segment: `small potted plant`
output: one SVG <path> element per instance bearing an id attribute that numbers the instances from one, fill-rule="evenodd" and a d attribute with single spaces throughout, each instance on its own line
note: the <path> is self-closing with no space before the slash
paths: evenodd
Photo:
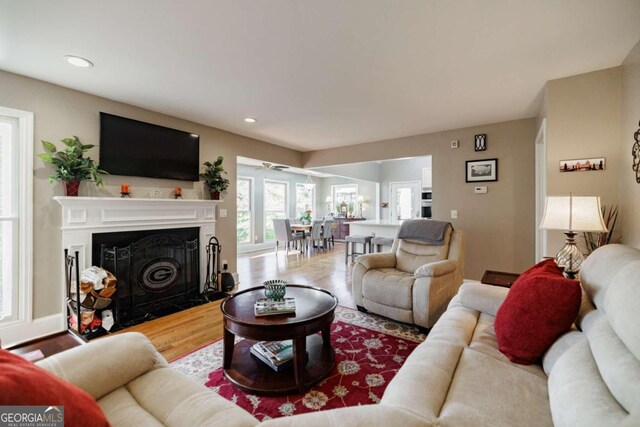
<path id="1" fill-rule="evenodd" d="M 226 191 L 229 185 L 230 181 L 221 175 L 227 173 L 222 166 L 223 161 L 223 157 L 220 155 L 214 163 L 208 161 L 203 164 L 205 168 L 204 172 L 200 174 L 209 190 L 212 200 L 220 200 L 220 194 Z"/>
<path id="2" fill-rule="evenodd" d="M 87 151 L 95 146 L 90 144 L 86 145 L 82 144 L 77 135 L 71 138 L 67 138 L 60 140 L 66 146 L 63 151 L 58 151 L 55 145 L 49 141 L 41 140 L 46 153 L 37 154 L 44 162 L 52 164 L 55 169 L 55 173 L 49 176 L 49 182 L 59 181 L 63 182 L 66 196 L 78 196 L 78 190 L 81 181 L 93 181 L 99 187 L 105 185 L 99 174 L 107 174 L 107 172 L 99 168 L 99 165 L 89 157 L 83 157 Z"/>
<path id="3" fill-rule="evenodd" d="M 310 210 L 306 210 L 302 215 L 300 218 L 303 224 L 307 225 L 311 223 L 312 217 L 312 211 Z"/>

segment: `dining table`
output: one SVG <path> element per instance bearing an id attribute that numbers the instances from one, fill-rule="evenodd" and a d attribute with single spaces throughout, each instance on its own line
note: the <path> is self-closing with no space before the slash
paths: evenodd
<path id="1" fill-rule="evenodd" d="M 303 240 L 306 242 L 306 238 L 307 236 L 311 236 L 311 231 L 313 227 L 312 224 L 291 224 L 290 226 L 291 230 L 297 233 L 299 232 L 302 233 Z M 314 247 L 316 247 L 315 245 L 314 243 Z"/>
<path id="2" fill-rule="evenodd" d="M 302 232 L 304 237 L 306 232 L 310 233 L 312 229 L 313 228 L 311 224 L 291 224 L 291 230 L 297 232 Z"/>

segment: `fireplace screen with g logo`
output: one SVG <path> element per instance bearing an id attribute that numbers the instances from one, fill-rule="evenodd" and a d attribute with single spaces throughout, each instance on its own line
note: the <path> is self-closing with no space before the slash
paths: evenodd
<path id="1" fill-rule="evenodd" d="M 118 290 L 115 296 L 117 319 L 121 324 L 136 323 L 140 320 L 159 316 L 163 313 L 174 308 L 184 309 L 189 307 L 200 296 L 199 263 L 199 228 L 194 228 L 161 230 L 138 232 L 123 232 L 98 234 L 94 235 L 94 247 L 100 243 L 100 265 L 115 275 L 118 280 Z"/>
<path id="2" fill-rule="evenodd" d="M 181 266 L 175 258 L 162 257 L 151 260 L 143 266 L 138 275 L 138 282 L 141 287 L 151 292 L 161 292 L 170 288 L 177 283 L 181 270 Z"/>

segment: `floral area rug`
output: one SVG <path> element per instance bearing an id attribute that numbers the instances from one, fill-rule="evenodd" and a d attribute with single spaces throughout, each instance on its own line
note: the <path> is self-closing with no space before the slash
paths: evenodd
<path id="1" fill-rule="evenodd" d="M 336 364 L 328 376 L 306 393 L 275 397 L 259 396 L 247 393 L 233 386 L 224 376 L 221 368 L 223 351 L 222 341 L 218 341 L 172 362 L 170 366 L 190 376 L 246 410 L 259 420 L 342 407 L 378 403 L 389 381 L 393 378 L 408 356 L 426 337 L 413 327 L 376 316 L 345 308 L 338 307 L 331 331 L 331 341 L 336 353 Z"/>

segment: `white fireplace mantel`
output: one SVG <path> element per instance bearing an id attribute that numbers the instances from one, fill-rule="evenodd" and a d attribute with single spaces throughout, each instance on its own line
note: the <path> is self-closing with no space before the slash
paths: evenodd
<path id="1" fill-rule="evenodd" d="M 100 197 L 53 197 L 63 208 L 62 231 L 99 228 L 101 229 L 118 228 L 122 231 L 150 229 L 148 227 L 159 228 L 197 226 L 204 223 L 215 223 L 215 206 L 222 201 L 187 199 L 118 198 Z"/>
<path id="2" fill-rule="evenodd" d="M 215 235 L 215 207 L 222 201 L 185 199 L 120 198 L 114 197 L 53 197 L 62 207 L 62 249 L 68 249 L 70 254 L 79 251 L 79 265 L 81 271 L 92 264 L 92 234 L 97 233 L 196 227 L 200 229 L 199 235 L 200 249 L 200 281 L 204 282 L 206 271 L 206 247 L 210 238 Z M 66 299 L 62 300 L 62 313 L 66 313 Z M 63 271 L 61 283 L 65 284 Z M 68 292 L 63 288 L 63 296 Z M 66 330 L 66 319 L 64 326 Z"/>

